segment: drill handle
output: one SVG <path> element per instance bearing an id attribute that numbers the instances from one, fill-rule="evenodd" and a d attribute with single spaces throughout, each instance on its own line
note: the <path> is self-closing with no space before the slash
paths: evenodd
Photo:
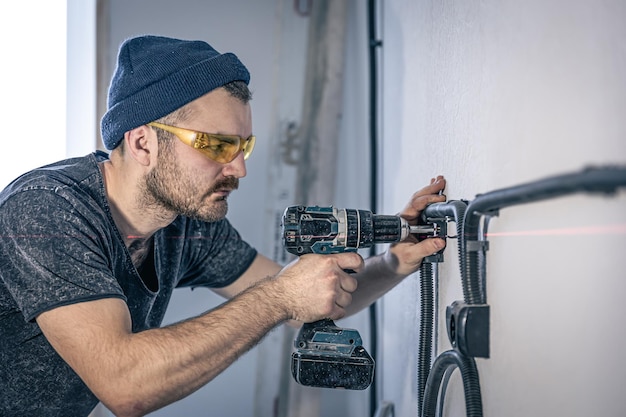
<path id="1" fill-rule="evenodd" d="M 332 333 L 340 332 L 343 328 L 338 327 L 332 319 L 326 318 L 317 321 L 303 324 L 295 341 L 294 344 L 297 348 L 303 348 L 307 345 L 306 341 L 311 341 L 317 332 Z M 345 273 L 354 274 L 356 271 L 349 269 L 344 269 Z"/>

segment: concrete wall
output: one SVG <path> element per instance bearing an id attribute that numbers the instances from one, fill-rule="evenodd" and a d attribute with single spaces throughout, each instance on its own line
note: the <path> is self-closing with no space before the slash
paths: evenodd
<path id="1" fill-rule="evenodd" d="M 383 3 L 384 115 L 383 212 L 395 213 L 404 203 L 408 195 L 438 173 L 448 177 L 447 195 L 451 199 L 472 199 L 479 193 L 597 165 L 626 162 L 626 125 L 622 116 L 626 107 L 626 4 L 622 1 L 565 0 L 537 1 L 485 0 L 480 2 L 387 0 Z M 620 353 L 626 339 L 621 329 L 622 301 L 626 285 L 623 254 L 626 247 L 626 194 L 622 192 L 614 198 L 579 195 L 505 209 L 489 225 L 492 233 L 605 226 L 609 229 L 597 233 L 553 231 L 535 236 L 492 236 L 487 267 L 488 299 L 492 307 L 491 359 L 478 361 L 486 416 L 625 415 L 626 407 L 623 389 L 626 384 L 626 361 Z M 416 374 L 419 285 L 413 276 L 384 298 L 382 326 L 382 398 L 394 402 L 397 417 L 416 414 Z M 445 314 L 445 305 L 462 297 L 455 240 L 450 240 L 445 263 L 440 266 L 440 315 Z M 447 415 L 464 415 L 463 395 L 457 371 L 448 392 Z M 449 349 L 444 326 L 440 325 L 439 352 Z"/>

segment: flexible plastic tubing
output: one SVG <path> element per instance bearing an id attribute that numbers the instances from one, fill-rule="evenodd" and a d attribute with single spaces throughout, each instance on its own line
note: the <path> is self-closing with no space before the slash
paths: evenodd
<path id="1" fill-rule="evenodd" d="M 467 208 L 467 203 L 459 200 L 452 200 L 444 203 L 434 203 L 426 207 L 421 216 L 424 221 L 428 221 L 428 219 L 447 218 L 452 218 L 456 225 L 456 231 L 459 242 L 458 248 L 460 268 L 462 272 L 465 270 L 465 245 L 460 243 L 464 242 L 463 235 L 463 231 L 465 215 Z"/>
<path id="2" fill-rule="evenodd" d="M 457 224 L 457 235 L 459 239 L 459 260 L 462 279 L 464 299 L 467 304 L 486 304 L 486 248 L 478 241 L 485 236 L 490 216 L 497 215 L 499 209 L 512 205 L 528 203 L 578 192 L 614 193 L 620 187 L 626 186 L 626 167 L 603 167 L 601 168 L 587 168 L 581 172 L 551 177 L 546 179 L 479 195 L 467 205 L 460 201 L 431 204 L 422 215 L 423 219 L 432 218 L 453 217 Z M 455 350 L 449 350 L 438 356 L 428 374 L 423 394 L 423 403 L 419 406 L 422 417 L 435 417 L 438 407 L 441 412 L 449 377 L 456 367 L 460 369 L 465 393 L 467 417 L 482 417 L 482 403 L 478 373 L 474 359 L 466 356 Z M 439 389 L 443 391 L 439 399 Z M 418 394 L 418 401 L 422 400 Z"/>
<path id="3" fill-rule="evenodd" d="M 418 381 L 417 388 L 418 416 L 422 414 L 422 406 L 427 379 L 430 371 L 432 352 L 434 319 L 434 288 L 432 263 L 427 262 L 423 262 L 420 268 L 420 326 L 419 339 L 418 362 L 417 377 Z"/>
<path id="4" fill-rule="evenodd" d="M 445 398 L 448 384 L 451 377 L 456 367 L 448 367 L 444 373 L 443 376 L 442 382 L 440 383 L 441 387 L 440 392 L 438 403 L 438 410 L 437 417 L 443 417 Z"/>
<path id="5" fill-rule="evenodd" d="M 435 361 L 432 368 L 428 379 L 424 396 L 425 398 L 421 417 L 436 417 L 438 402 L 438 393 L 444 376 L 456 368 L 460 370 L 464 388 L 467 417 L 482 417 L 483 413 L 479 378 L 475 362 L 473 358 L 465 356 L 454 350 L 449 350 L 439 355 Z"/>
<path id="6" fill-rule="evenodd" d="M 431 262 L 424 261 L 420 267 L 420 324 L 418 358 L 417 381 L 417 392 L 418 416 L 422 414 L 425 395 L 425 390 L 430 373 L 433 341 L 434 323 L 434 294 L 433 267 Z M 422 214 L 422 219 L 427 222 L 431 222 L 435 219 L 444 219 L 451 218 L 456 222 L 457 230 L 457 236 L 461 236 L 464 213 L 467 204 L 461 201 L 454 200 L 446 203 L 435 203 L 428 206 Z M 458 259 L 463 259 L 460 253 Z M 435 396 L 439 393 L 435 391 Z"/>
<path id="7" fill-rule="evenodd" d="M 369 108 L 370 118 L 369 123 L 370 155 L 370 208 L 372 212 L 376 212 L 378 204 L 378 123 L 379 119 L 378 104 L 378 49 L 381 49 L 382 43 L 378 38 L 377 27 L 377 0 L 369 0 L 367 7 L 368 35 L 369 47 Z M 372 341 L 370 345 L 370 352 L 375 362 L 378 358 L 378 331 L 376 303 L 373 303 L 369 308 L 370 337 Z M 369 397 L 370 415 L 374 416 L 378 407 L 377 379 L 375 377 L 370 387 Z M 373 245 L 370 252 L 371 257 L 377 253 Z"/>
<path id="8" fill-rule="evenodd" d="M 579 192 L 601 193 L 610 194 L 615 193 L 619 187 L 626 187 L 626 167 L 609 166 L 607 167 L 590 167 L 579 172 L 555 176 L 541 180 L 507 188 L 501 189 L 478 195 L 467 205 L 463 225 L 463 233 L 459 243 L 465 260 L 461 262 L 462 270 L 463 291 L 465 302 L 469 304 L 486 304 L 486 295 L 481 283 L 481 270 L 485 271 L 485 261 L 484 250 L 477 250 L 469 247 L 479 241 L 479 232 L 482 217 L 497 215 L 499 209 L 514 205 L 529 203 Z"/>

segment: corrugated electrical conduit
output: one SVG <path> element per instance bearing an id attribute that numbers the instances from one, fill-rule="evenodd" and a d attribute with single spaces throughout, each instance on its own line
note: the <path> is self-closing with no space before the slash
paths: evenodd
<path id="1" fill-rule="evenodd" d="M 485 306 L 487 302 L 486 291 L 486 254 L 488 247 L 486 238 L 489 219 L 498 215 L 501 208 L 549 199 L 580 192 L 608 194 L 615 194 L 619 188 L 626 187 L 626 167 L 609 166 L 586 168 L 580 172 L 550 177 L 545 179 L 479 195 L 466 206 L 463 202 L 438 203 L 428 207 L 423 214 L 424 220 L 431 222 L 432 218 L 443 217 L 454 219 L 457 223 L 457 236 L 459 240 L 459 259 L 465 306 Z M 456 369 L 460 369 L 466 400 L 466 412 L 468 417 L 481 417 L 483 413 L 478 373 L 473 355 L 464 353 L 451 341 L 456 348 L 442 353 L 435 360 L 430 370 L 423 361 L 430 360 L 429 347 L 423 349 L 420 341 L 420 362 L 418 372 L 428 373 L 423 393 L 418 395 L 420 417 L 432 417 L 443 412 L 443 401 L 450 375 Z M 421 316 L 425 323 L 429 323 L 432 311 L 425 311 Z M 418 387 L 421 393 L 423 376 L 420 376 Z M 427 268 L 423 271 L 426 277 L 433 274 Z M 432 337 L 432 333 L 426 330 L 424 337 Z M 425 305 L 421 309 L 429 309 L 432 305 Z M 479 357 L 489 357 L 487 346 L 487 354 Z M 455 213 L 448 213 L 453 209 Z"/>
<path id="2" fill-rule="evenodd" d="M 431 372 L 431 363 L 434 328 L 434 285 L 432 265 L 442 261 L 442 255 L 434 255 L 424 260 L 420 269 L 420 328 L 417 375 L 418 379 L 417 395 L 418 409 L 418 416 L 429 415 L 432 409 L 437 410 L 437 398 L 438 390 L 446 370 L 460 368 L 465 389 L 467 409 L 475 410 L 472 415 L 482 415 L 482 409 L 478 379 L 478 375 L 473 358 L 468 358 L 455 351 L 445 352 L 436 359 Z M 428 206 L 421 215 L 423 223 L 445 225 L 449 220 L 454 221 L 456 226 L 456 237 L 462 236 L 464 216 L 466 209 L 466 203 L 459 200 L 453 200 L 445 203 L 436 203 Z M 458 247 L 460 260 L 464 260 L 464 246 L 459 243 Z M 432 391 L 436 385 L 437 391 L 433 397 Z"/>

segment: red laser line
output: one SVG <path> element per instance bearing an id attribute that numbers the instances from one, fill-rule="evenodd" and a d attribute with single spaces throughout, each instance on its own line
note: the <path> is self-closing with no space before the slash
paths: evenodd
<path id="1" fill-rule="evenodd" d="M 617 225 L 612 225 L 590 226 L 568 228 L 550 229 L 534 230 L 505 232 L 490 232 L 485 235 L 488 237 L 497 237 L 520 236 L 560 236 L 583 235 L 611 235 L 626 234 L 626 224 L 619 224 Z"/>

